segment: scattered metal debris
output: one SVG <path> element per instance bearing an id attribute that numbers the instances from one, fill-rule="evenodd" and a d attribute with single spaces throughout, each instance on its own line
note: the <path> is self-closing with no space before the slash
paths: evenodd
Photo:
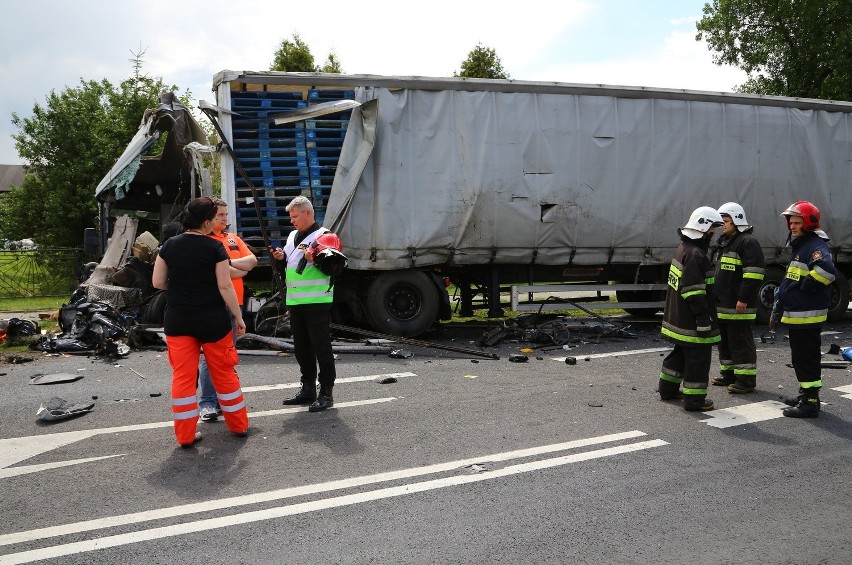
<path id="1" fill-rule="evenodd" d="M 62 373 L 44 374 L 38 373 L 30 377 L 31 379 L 29 384 L 34 385 L 44 385 L 74 382 L 83 378 L 83 375 L 68 373 Z"/>
<path id="2" fill-rule="evenodd" d="M 36 415 L 39 420 L 46 421 L 57 421 L 66 419 L 76 417 L 89 412 L 93 409 L 95 403 L 85 404 L 72 404 L 62 398 L 54 397 L 45 403 L 42 403 L 37 411 Z"/>
<path id="3" fill-rule="evenodd" d="M 595 343 L 606 337 L 618 339 L 627 338 L 636 338 L 637 334 L 630 330 L 630 326 L 621 324 L 607 320 L 595 314 L 597 320 L 571 320 L 562 315 L 552 314 L 533 313 L 523 315 L 504 321 L 501 326 L 487 330 L 479 340 L 480 346 L 494 346 L 507 338 L 537 344 L 536 348 L 542 348 L 546 346 L 564 347 L 571 342 L 577 343 L 583 341 Z"/>
<path id="4" fill-rule="evenodd" d="M 512 354 L 508 357 L 510 362 L 519 363 L 524 363 L 528 361 L 528 357 L 526 355 L 522 354 Z"/>
<path id="5" fill-rule="evenodd" d="M 392 358 L 405 359 L 413 357 L 413 353 L 411 351 L 403 349 L 397 349 L 390 352 L 388 356 Z"/>

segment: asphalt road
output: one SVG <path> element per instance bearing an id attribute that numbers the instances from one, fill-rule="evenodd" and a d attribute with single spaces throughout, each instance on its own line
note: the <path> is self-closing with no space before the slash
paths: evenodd
<path id="1" fill-rule="evenodd" d="M 709 393 L 719 409 L 706 413 L 686 413 L 678 403 L 660 402 L 654 392 L 666 343 L 658 339 L 658 324 L 638 324 L 636 339 L 581 340 L 573 350 L 535 351 L 525 363 L 510 362 L 507 355 L 530 343 L 506 341 L 491 349 L 501 360 L 406 346 L 414 355 L 406 360 L 367 354 L 340 354 L 334 409 L 319 414 L 283 407 L 280 400 L 296 391 L 299 372 L 293 357 L 243 356 L 238 367 L 249 408 L 251 432 L 244 440 L 231 435 L 222 423 L 198 424 L 205 437 L 194 449 L 178 449 L 171 431 L 168 363 L 164 352 L 136 352 L 116 361 L 73 356 L 48 357 L 17 365 L 0 365 L 0 512 L 0 563 L 497 563 L 792 563 L 852 563 L 852 449 L 852 373 L 848 368 L 824 370 L 823 411 L 818 419 L 795 420 L 781 417 L 779 397 L 797 391 L 785 339 L 759 344 L 759 388 L 753 395 L 735 396 L 715 386 Z M 36 408 L 54 395 L 75 403 L 96 402 L 90 414 L 51 424 L 36 422 Z M 474 347 L 482 329 L 451 329 L 425 339 L 461 347 Z M 822 344 L 852 345 L 852 320 L 826 326 Z M 30 385 L 31 375 L 63 372 L 84 375 L 73 384 Z M 565 355 L 577 356 L 576 365 L 565 364 Z M 396 383 L 378 384 L 386 376 L 396 376 Z"/>

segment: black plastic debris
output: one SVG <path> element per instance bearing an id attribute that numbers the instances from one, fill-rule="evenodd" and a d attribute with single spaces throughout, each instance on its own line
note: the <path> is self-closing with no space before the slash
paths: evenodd
<path id="1" fill-rule="evenodd" d="M 413 353 L 411 351 L 403 349 L 397 349 L 389 352 L 389 357 L 393 358 L 404 359 L 413 357 Z"/>
<path id="2" fill-rule="evenodd" d="M 839 345 L 837 344 L 830 344 L 829 351 L 828 349 L 827 354 L 832 355 L 838 355 L 841 353 L 841 349 Z"/>
<path id="3" fill-rule="evenodd" d="M 48 401 L 40 405 L 36 415 L 39 420 L 46 421 L 58 421 L 76 417 L 89 412 L 93 409 L 95 403 L 85 404 L 73 404 L 59 397 L 53 397 Z"/>
<path id="4" fill-rule="evenodd" d="M 50 374 L 36 374 L 31 376 L 30 385 L 48 385 L 53 384 L 74 382 L 83 378 L 83 375 L 70 373 L 54 373 Z"/>
<path id="5" fill-rule="evenodd" d="M 396 378 L 394 377 L 385 377 L 378 381 L 379 384 L 392 384 L 398 382 Z"/>
<path id="6" fill-rule="evenodd" d="M 509 356 L 509 360 L 510 362 L 519 363 L 524 363 L 528 361 L 528 357 L 526 355 L 522 354 L 513 354 Z"/>
<path id="7" fill-rule="evenodd" d="M 63 332 L 60 336 L 45 335 L 33 344 L 30 348 L 48 352 L 91 353 L 99 353 L 111 356 L 126 355 L 129 351 L 126 345 L 119 340 L 126 338 L 129 323 L 127 319 L 110 305 L 102 302 L 80 300 L 75 303 L 64 305 L 60 310 L 59 320 L 60 328 Z"/>
<path id="8" fill-rule="evenodd" d="M 576 365 L 577 361 L 576 357 L 566 357 L 565 362 L 566 364 L 571 365 Z"/>
<path id="9" fill-rule="evenodd" d="M 35 323 L 29 320 L 24 320 L 17 318 L 12 318 L 8 321 L 7 336 L 9 338 L 22 337 L 27 337 L 39 334 L 39 328 Z"/>
<path id="10" fill-rule="evenodd" d="M 506 339 L 515 339 L 525 342 L 538 344 L 537 348 L 549 345 L 560 347 L 571 342 L 598 340 L 606 337 L 614 339 L 631 338 L 635 339 L 637 335 L 630 326 L 607 320 L 595 314 L 595 320 L 569 320 L 564 316 L 555 314 L 533 313 L 523 315 L 504 321 L 502 325 L 485 332 L 479 341 L 479 346 L 493 346 Z"/>
<path id="11" fill-rule="evenodd" d="M 587 403 L 589 407 L 603 407 L 603 403 L 596 401 L 590 401 Z"/>

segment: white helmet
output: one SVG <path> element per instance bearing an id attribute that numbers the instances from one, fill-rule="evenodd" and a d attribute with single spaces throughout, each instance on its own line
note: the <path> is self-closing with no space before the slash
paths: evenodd
<path id="1" fill-rule="evenodd" d="M 703 206 L 694 210 L 685 226 L 681 227 L 681 233 L 691 239 L 699 239 L 712 228 L 720 226 L 724 223 L 719 212 L 711 207 L 707 206 Z"/>
<path id="2" fill-rule="evenodd" d="M 733 223 L 737 228 L 741 232 L 752 227 L 748 222 L 743 207 L 735 202 L 727 202 L 718 208 L 719 215 L 727 215 L 731 217 Z"/>

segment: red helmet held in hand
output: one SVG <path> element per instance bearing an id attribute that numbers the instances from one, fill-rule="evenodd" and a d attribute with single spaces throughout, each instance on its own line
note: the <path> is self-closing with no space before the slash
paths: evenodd
<path id="1" fill-rule="evenodd" d="M 802 231 L 813 232 L 820 229 L 820 211 L 815 205 L 808 201 L 803 200 L 795 202 L 788 207 L 781 215 L 786 217 L 797 216 L 803 219 Z"/>

